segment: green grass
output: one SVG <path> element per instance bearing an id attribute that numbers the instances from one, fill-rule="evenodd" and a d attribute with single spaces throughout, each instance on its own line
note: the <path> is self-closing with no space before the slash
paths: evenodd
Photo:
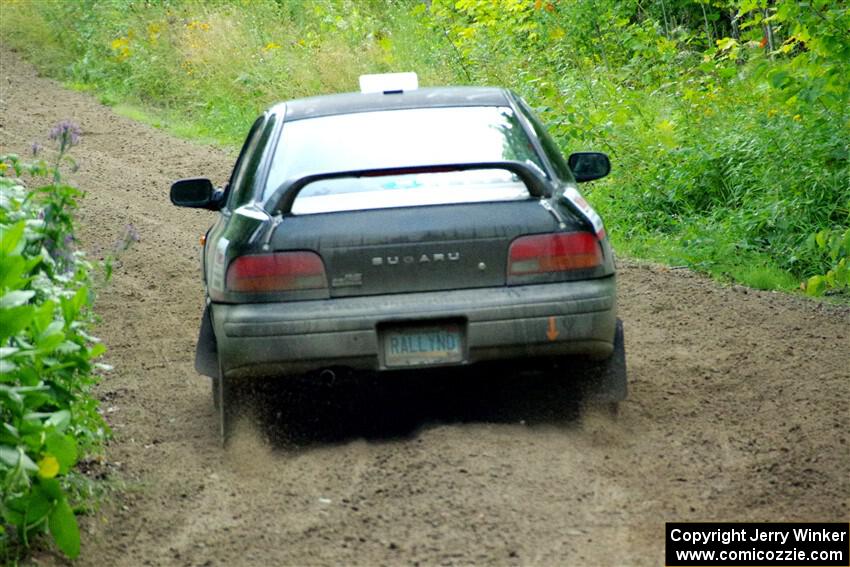
<path id="1" fill-rule="evenodd" d="M 222 135 L 220 131 L 212 131 L 201 123 L 183 118 L 176 112 L 169 112 L 151 107 L 146 108 L 126 103 L 117 103 L 111 108 L 115 113 L 135 121 L 146 124 L 165 131 L 177 137 L 211 145 L 234 148 L 238 148 L 242 140 L 236 137 Z M 109 104 L 102 100 L 103 104 Z"/>
<path id="2" fill-rule="evenodd" d="M 743 265 L 743 266 L 730 266 L 730 274 L 733 279 L 740 282 L 745 285 L 756 289 L 765 290 L 784 290 L 788 291 L 799 288 L 799 282 L 789 274 L 775 267 L 767 265 Z"/>

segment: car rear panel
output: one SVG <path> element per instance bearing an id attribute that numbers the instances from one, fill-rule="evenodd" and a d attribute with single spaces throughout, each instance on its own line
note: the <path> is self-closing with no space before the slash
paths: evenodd
<path id="1" fill-rule="evenodd" d="M 614 275 L 597 279 L 537 285 L 398 294 L 390 296 L 356 297 L 270 304 L 212 304 L 212 315 L 223 372 L 229 376 L 278 376 L 337 366 L 366 370 L 382 370 L 390 368 L 385 345 L 387 331 L 440 326 L 456 328 L 463 343 L 461 359 L 453 364 L 468 364 L 497 359 L 574 355 L 602 358 L 611 355 L 616 321 L 616 284 Z"/>
<path id="2" fill-rule="evenodd" d="M 342 297 L 501 286 L 506 284 L 506 268 L 509 245 L 517 236 L 558 230 L 554 217 L 535 200 L 463 204 L 327 213 L 287 217 L 278 227 L 270 242 L 273 250 L 312 250 L 319 253 L 325 264 L 331 297 Z M 574 230 L 581 230 L 581 223 L 574 218 L 567 220 L 574 224 Z"/>

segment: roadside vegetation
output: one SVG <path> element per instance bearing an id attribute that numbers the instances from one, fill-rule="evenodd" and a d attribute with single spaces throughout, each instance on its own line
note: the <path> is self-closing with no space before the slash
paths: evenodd
<path id="1" fill-rule="evenodd" d="M 82 192 L 62 181 L 60 169 L 77 167 L 67 153 L 79 140 L 79 129 L 66 120 L 50 131 L 50 150 L 34 142 L 28 162 L 16 154 L 0 155 L 0 418 L 0 561 L 13 564 L 43 534 L 49 534 L 59 549 L 70 558 L 78 556 L 81 541 L 74 512 L 84 512 L 96 503 L 99 487 L 79 469 L 78 464 L 90 465 L 101 453 L 103 443 L 109 431 L 91 391 L 105 365 L 94 362 L 106 350 L 98 340 L 87 333 L 93 320 L 93 265 L 75 245 L 74 212 Z"/>
<path id="2" fill-rule="evenodd" d="M 2 39 L 25 52 L 46 71 L 79 89 L 90 90 L 118 111 L 192 138 L 237 145 L 256 114 L 275 100 L 356 89 L 360 73 L 416 70 L 423 86 L 456 83 L 504 85 L 520 93 L 542 114 L 565 152 L 587 149 L 607 150 L 616 165 L 613 176 L 584 190 L 605 216 L 620 253 L 692 268 L 761 289 L 804 289 L 810 294 L 847 294 L 850 241 L 850 82 L 850 10 L 846 3 L 824 0 L 803 3 L 792 0 L 431 0 L 258 0 L 250 2 L 83 0 L 76 2 L 27 2 L 3 0 Z"/>

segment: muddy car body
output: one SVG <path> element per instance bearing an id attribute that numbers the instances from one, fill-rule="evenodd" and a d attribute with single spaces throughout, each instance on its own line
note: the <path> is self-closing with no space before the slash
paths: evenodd
<path id="1" fill-rule="evenodd" d="M 221 211 L 217 221 L 206 235 L 202 260 L 207 299 L 195 364 L 200 373 L 213 377 L 224 431 L 227 427 L 230 391 L 242 381 L 257 378 L 277 378 L 329 368 L 375 371 L 400 370 L 508 359 L 562 360 L 568 356 L 594 360 L 594 380 L 605 384 L 606 399 L 616 402 L 625 396 L 625 369 L 621 326 L 617 319 L 614 257 L 601 220 L 578 192 L 575 183 L 605 176 L 611 166 L 603 153 L 576 153 L 566 161 L 529 107 L 510 91 L 494 88 L 453 87 L 343 94 L 289 101 L 270 108 L 252 126 L 228 184 L 218 191 L 207 178 L 177 180 L 170 191 L 174 204 Z"/>

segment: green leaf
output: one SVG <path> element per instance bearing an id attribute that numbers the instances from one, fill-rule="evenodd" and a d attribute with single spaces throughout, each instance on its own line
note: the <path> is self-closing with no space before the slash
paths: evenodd
<path id="1" fill-rule="evenodd" d="M 60 433 L 64 431 L 70 423 L 71 419 L 71 413 L 67 410 L 61 410 L 53 413 L 44 423 L 45 427 L 53 427 Z"/>
<path id="2" fill-rule="evenodd" d="M 716 40 L 716 44 L 719 50 L 725 51 L 738 46 L 738 42 L 733 38 L 726 37 Z"/>
<path id="3" fill-rule="evenodd" d="M 50 334 L 46 333 L 39 338 L 36 343 L 37 351 L 42 354 L 47 354 L 53 352 L 65 339 L 64 333 L 60 332 L 58 333 L 54 332 Z"/>
<path id="4" fill-rule="evenodd" d="M 7 309 L 0 309 L 0 342 L 5 342 L 7 338 L 15 335 L 30 324 L 33 318 L 35 310 L 32 305 L 25 305 Z"/>
<path id="5" fill-rule="evenodd" d="M 8 357 L 17 354 L 21 349 L 17 347 L 6 346 L 8 347 L 0 347 L 0 359 Z"/>
<path id="6" fill-rule="evenodd" d="M 21 448 L 3 445 L 0 448 L 0 461 L 11 468 L 16 467 L 20 464 L 25 471 L 36 472 L 38 468 L 31 458 L 25 454 Z"/>
<path id="7" fill-rule="evenodd" d="M 89 357 L 92 359 L 96 358 L 103 354 L 106 350 L 106 346 L 102 343 L 95 343 L 89 350 Z"/>
<path id="8" fill-rule="evenodd" d="M 22 256 L 4 256 L 0 255 L 0 289 L 17 289 L 26 284 L 27 280 L 23 275 L 27 271 L 27 263 Z"/>
<path id="9" fill-rule="evenodd" d="M 71 341 L 64 341 L 56 347 L 56 351 L 61 354 L 69 354 L 74 352 L 78 352 L 81 348 L 81 346 Z"/>
<path id="10" fill-rule="evenodd" d="M 32 290 L 20 290 L 8 292 L 0 296 L 0 308 L 8 308 L 15 307 L 26 304 L 34 296 L 36 292 Z"/>
<path id="11" fill-rule="evenodd" d="M 2 426 L 4 430 L 3 435 L 4 435 L 13 439 L 18 440 L 20 436 L 18 430 L 10 423 L 3 423 Z"/>
<path id="12" fill-rule="evenodd" d="M 825 277 L 818 275 L 816 275 L 809 278 L 806 284 L 806 293 L 811 296 L 820 296 L 825 292 L 827 283 Z"/>
<path id="13" fill-rule="evenodd" d="M 789 75 L 787 71 L 781 70 L 777 70 L 771 73 L 770 72 L 768 79 L 772 87 L 779 89 L 785 88 L 789 84 L 791 80 Z"/>
<path id="14" fill-rule="evenodd" d="M 17 379 L 10 376 L 8 376 L 18 368 L 17 364 L 11 361 L 3 359 L 0 359 L 0 381 L 11 381 Z M 9 379 L 4 379 L 4 377 L 9 377 Z"/>
<path id="15" fill-rule="evenodd" d="M 71 298 L 60 298 L 63 315 L 66 325 L 70 325 L 73 321 L 77 319 L 80 312 L 88 302 L 89 298 L 89 289 L 85 286 L 81 286 Z"/>
<path id="16" fill-rule="evenodd" d="M 21 526 L 24 522 L 24 517 L 22 513 L 15 510 L 8 506 L 0 507 L 0 512 L 2 512 L 3 519 L 8 523 L 15 526 Z"/>
<path id="17" fill-rule="evenodd" d="M 54 538 L 59 549 L 67 556 L 72 559 L 76 558 L 79 554 L 80 550 L 80 538 L 78 525 L 76 519 L 72 510 L 66 499 L 62 497 L 55 505 L 50 515 L 48 522 L 49 529 Z"/>
<path id="18" fill-rule="evenodd" d="M 41 491 L 34 487 L 30 494 L 25 498 L 26 504 L 26 517 L 27 529 L 34 527 L 43 521 L 51 511 L 51 503 L 46 496 Z"/>
<path id="19" fill-rule="evenodd" d="M 25 221 L 20 221 L 10 227 L 4 226 L 0 226 L 0 253 L 7 255 L 15 255 L 20 254 L 25 244 L 23 238 L 25 226 Z"/>
<path id="20" fill-rule="evenodd" d="M 60 500 L 64 497 L 59 480 L 57 479 L 39 479 L 38 483 L 42 491 L 48 498 L 50 500 L 54 502 Z"/>
<path id="21" fill-rule="evenodd" d="M 71 467 L 76 463 L 78 455 L 77 451 L 76 444 L 70 436 L 64 435 L 54 431 L 47 436 L 46 443 L 47 451 L 55 457 L 59 463 L 59 470 L 60 474 L 66 474 Z"/>

